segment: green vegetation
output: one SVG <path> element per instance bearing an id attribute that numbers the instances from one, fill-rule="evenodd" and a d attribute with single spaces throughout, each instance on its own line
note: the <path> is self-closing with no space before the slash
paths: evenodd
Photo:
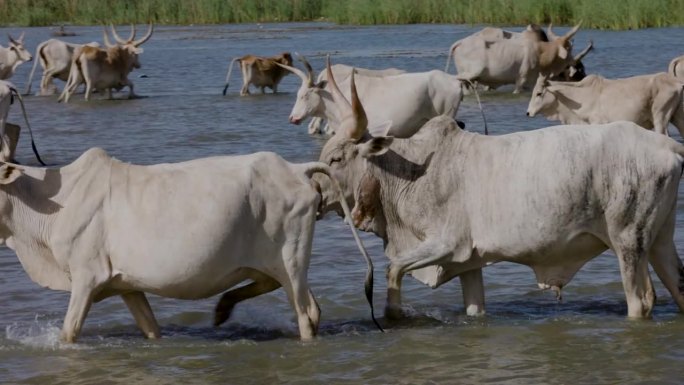
<path id="1" fill-rule="evenodd" d="M 151 20 L 159 24 L 204 24 L 283 21 L 305 21 L 323 19 L 342 24 L 474 23 L 493 24 L 518 24 L 537 23 L 574 24 L 582 19 L 584 27 L 622 29 L 684 25 L 684 0 L 0 0 L 0 25 L 40 26 L 69 23 L 85 25 L 107 23 L 144 23 Z"/>

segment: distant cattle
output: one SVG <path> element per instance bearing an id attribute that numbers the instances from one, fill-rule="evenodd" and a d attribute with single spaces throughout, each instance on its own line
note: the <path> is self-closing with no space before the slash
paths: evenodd
<path id="1" fill-rule="evenodd" d="M 91 94 L 95 89 L 102 93 L 106 93 L 108 99 L 111 99 L 111 88 L 119 90 L 124 87 L 128 87 L 130 91 L 128 97 L 130 99 L 136 97 L 133 83 L 128 79 L 128 75 L 134 68 L 140 68 L 139 55 L 144 51 L 140 46 L 151 37 L 154 29 L 151 23 L 146 34 L 142 39 L 135 40 L 135 26 L 132 27 L 131 37 L 126 40 L 121 39 L 112 25 L 112 32 L 118 44 L 110 44 L 106 29 L 104 33 L 104 42 L 107 48 L 102 49 L 86 45 L 78 48 L 74 51 L 69 77 L 59 100 L 68 103 L 70 97 L 81 83 L 86 84 L 85 100 L 89 100 Z"/>
<path id="2" fill-rule="evenodd" d="M 684 311 L 684 270 L 673 240 L 676 221 L 678 190 L 684 164 L 684 146 L 667 137 L 649 132 L 631 122 L 619 122 L 602 125 L 557 126 L 537 130 L 490 137 L 460 130 L 450 117 L 435 117 L 408 139 L 369 135 L 363 103 L 358 98 L 352 78 L 352 100 L 341 104 L 347 106 L 345 116 L 321 151 L 320 161 L 327 163 L 343 188 L 346 199 L 355 203 L 352 217 L 356 224 L 382 237 L 389 262 L 386 317 L 401 316 L 401 279 L 407 272 L 434 288 L 457 276 L 461 277 L 464 298 L 468 315 L 484 312 L 484 290 L 480 268 L 499 261 L 510 261 L 530 266 L 535 272 L 539 287 L 560 292 L 584 264 L 609 248 L 617 255 L 626 299 L 628 316 L 636 318 L 650 317 L 655 301 L 655 292 L 649 274 L 649 262 L 680 308 Z M 315 178 L 321 186 L 323 211 L 336 210 L 335 193 L 324 179 Z"/>
<path id="3" fill-rule="evenodd" d="M 4 163 L 0 164 L 0 237 L 16 254 L 31 279 L 42 286 L 72 292 L 62 330 L 62 339 L 71 343 L 77 339 L 91 304 L 112 296 L 121 296 L 146 337 L 159 338 L 159 327 L 144 293 L 182 299 L 200 299 L 221 293 L 246 280 L 254 280 L 252 296 L 283 287 L 296 313 L 301 338 L 306 341 L 314 337 L 318 329 L 320 309 L 308 285 L 307 274 L 320 195 L 310 180 L 313 173 L 329 174 L 328 166 L 320 163 L 290 164 L 274 153 L 204 158 L 181 163 L 140 166 L 118 161 L 99 149 L 90 149 L 70 164 L 60 168 L 35 168 Z M 355 233 L 358 244 L 372 272 L 372 264 Z"/>
<path id="4" fill-rule="evenodd" d="M 554 82 L 539 78 L 532 94 L 526 114 L 532 117 L 540 113 L 551 120 L 558 120 L 565 124 L 598 124 L 624 120 L 633 122 L 647 129 L 653 129 L 657 132 L 666 135 L 669 123 L 674 124 L 684 138 L 684 81 L 665 73 L 660 73 L 619 79 L 607 79 L 593 74 L 578 82 Z"/>
<path id="5" fill-rule="evenodd" d="M 246 55 L 242 57 L 234 58 L 229 65 L 224 88 L 223 95 L 226 95 L 233 67 L 235 62 L 239 63 L 241 69 L 243 80 L 243 85 L 240 92 L 241 97 L 249 94 L 249 85 L 251 84 L 261 89 L 262 95 L 265 91 L 265 87 L 272 89 L 273 93 L 277 93 L 277 88 L 279 83 L 283 77 L 289 74 L 288 71 L 278 66 L 277 63 L 292 66 L 292 58 L 290 52 L 284 52 L 276 56 L 270 57 L 260 57 L 252 55 Z"/>
<path id="6" fill-rule="evenodd" d="M 524 86 L 531 86 L 539 75 L 553 76 L 562 73 L 567 67 L 575 64 L 575 59 L 572 55 L 572 47 L 571 40 L 580 28 L 578 24 L 564 35 L 547 41 L 543 40 L 544 35 L 530 27 L 518 35 L 512 35 L 507 39 L 505 33 L 500 34 L 503 39 L 498 39 L 498 34 L 489 31 L 483 36 L 478 34 L 461 39 L 452 45 L 449 52 L 453 56 L 459 78 L 485 86 L 493 88 L 508 84 L 515 84 L 514 94 L 520 92 Z"/>
<path id="7" fill-rule="evenodd" d="M 35 55 L 37 59 L 34 63 L 30 74 L 24 94 L 30 94 L 31 90 L 33 77 L 39 62 L 43 70 L 39 90 L 37 94 L 42 96 L 55 94 L 57 91 L 52 79 L 56 78 L 66 82 L 69 76 L 73 55 L 75 50 L 83 46 L 83 44 L 75 44 L 66 42 L 56 39 L 50 39 L 38 45 Z M 96 42 L 91 42 L 84 45 L 95 47 L 101 46 Z"/>
<path id="8" fill-rule="evenodd" d="M 32 56 L 29 51 L 25 48 L 23 43 L 24 33 L 22 33 L 18 39 L 14 39 L 11 35 L 8 34 L 9 43 L 7 48 L 0 46 L 0 80 L 5 80 L 11 78 L 18 66 L 25 62 L 32 61 Z"/>

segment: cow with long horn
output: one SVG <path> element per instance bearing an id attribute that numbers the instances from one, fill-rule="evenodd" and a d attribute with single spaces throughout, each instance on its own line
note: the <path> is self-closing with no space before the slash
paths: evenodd
<path id="1" fill-rule="evenodd" d="M 140 68 L 139 55 L 144 51 L 140 46 L 148 40 L 152 35 L 154 27 L 150 24 L 147 33 L 142 38 L 135 40 L 136 31 L 133 25 L 129 38 L 125 40 L 120 37 L 112 24 L 111 28 L 116 44 L 110 42 L 106 29 L 102 31 L 106 49 L 87 46 L 81 47 L 75 51 L 68 81 L 59 99 L 67 102 L 77 87 L 82 83 L 86 84 L 85 100 L 89 100 L 91 94 L 94 89 L 106 93 L 107 98 L 111 98 L 111 88 L 119 89 L 128 86 L 130 91 L 128 97 L 132 99 L 136 97 L 133 84 L 128 78 L 128 74 L 135 68 Z"/>
<path id="2" fill-rule="evenodd" d="M 533 87 L 538 75 L 555 76 L 576 64 L 576 58 L 572 56 L 572 40 L 579 29 L 579 23 L 564 35 L 557 37 L 549 27 L 547 31 L 548 42 L 541 39 L 540 31 L 529 28 L 513 38 L 491 39 L 491 36 L 473 35 L 460 40 L 453 44 L 449 51 L 449 57 L 453 56 L 459 78 L 488 87 L 493 88 L 508 84 L 515 84 L 514 93 L 519 93 L 525 87 Z"/>
<path id="3" fill-rule="evenodd" d="M 531 266 L 541 289 L 553 289 L 558 295 L 585 263 L 610 248 L 618 258 L 629 318 L 649 318 L 655 303 L 655 292 L 649 273 L 649 263 L 682 311 L 684 307 L 684 270 L 673 240 L 679 183 L 684 165 L 684 146 L 665 136 L 649 132 L 631 122 L 560 126 L 490 137 L 460 130 L 451 118 L 443 116 L 432 119 L 409 139 L 370 135 L 362 102 L 351 86 L 352 103 L 342 102 L 341 91 L 332 93 L 344 108 L 340 125 L 322 149 L 319 160 L 330 165 L 331 172 L 339 182 L 349 203 L 355 203 L 352 213 L 354 224 L 381 237 L 389 260 L 386 317 L 401 317 L 401 282 L 406 272 L 433 288 L 457 276 L 461 278 L 467 314 L 478 314 L 484 312 L 484 293 L 481 269 L 492 263 L 508 261 Z M 321 212 L 339 210 L 335 191 L 325 179 L 314 177 L 322 191 Z M 620 137 L 620 146 L 615 145 L 615 137 Z"/>

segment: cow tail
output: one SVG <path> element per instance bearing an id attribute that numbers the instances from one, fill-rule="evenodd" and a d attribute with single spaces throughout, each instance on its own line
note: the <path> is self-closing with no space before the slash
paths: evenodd
<path id="1" fill-rule="evenodd" d="M 229 86 L 229 81 L 234 65 L 235 61 L 240 61 L 240 57 L 236 57 L 230 62 L 226 77 L 225 84 L 223 91 L 223 95 L 225 96 L 227 92 L 227 90 Z"/>
<path id="2" fill-rule="evenodd" d="M 474 91 L 477 102 L 483 119 L 484 129 L 484 134 L 488 136 L 488 127 L 486 117 L 484 113 L 480 98 L 477 89 L 476 84 L 475 84 L 471 81 L 467 79 L 458 79 L 463 83 L 467 83 L 468 86 Z"/>
<path id="3" fill-rule="evenodd" d="M 373 264 L 353 224 L 350 210 L 338 181 L 332 175 L 329 168 L 326 164 L 319 162 L 312 162 L 300 165 L 303 169 L 303 173 L 310 179 L 316 173 L 321 173 L 327 176 L 330 180 L 334 190 L 337 194 L 339 202 L 342 206 L 346 221 L 349 225 L 357 245 L 367 264 L 367 270 L 364 287 L 367 300 L 370 306 L 372 320 L 376 326 L 380 331 L 385 332 L 375 317 L 373 302 L 373 286 L 374 282 L 373 271 Z"/>
<path id="4" fill-rule="evenodd" d="M 35 59 L 28 79 L 26 88 L 24 92 L 24 95 L 29 95 L 31 91 L 32 81 L 37 65 L 40 60 L 39 58 L 43 57 L 42 50 L 46 44 L 48 42 L 44 42 L 40 44 L 39 44 L 37 48 L 36 49 Z"/>
<path id="5" fill-rule="evenodd" d="M 20 93 L 15 88 L 11 88 L 11 90 L 19 99 L 23 115 L 30 135 L 31 141 L 32 149 L 38 161 L 42 166 L 47 166 L 42 160 L 37 150 L 32 132 L 31 126 L 30 126 L 22 97 Z"/>
<path id="6" fill-rule="evenodd" d="M 450 62 L 454 51 L 461 43 L 461 39 L 453 44 L 452 45 L 449 50 L 446 64 L 444 72 L 447 72 L 448 74 L 448 68 L 449 70 Z"/>

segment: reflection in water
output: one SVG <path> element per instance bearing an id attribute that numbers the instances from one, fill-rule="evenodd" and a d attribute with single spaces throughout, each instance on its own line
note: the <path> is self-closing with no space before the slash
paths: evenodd
<path id="1" fill-rule="evenodd" d="M 379 320 L 388 330 L 382 334 L 372 325 L 363 294 L 364 268 L 347 227 L 332 214 L 317 224 L 309 278 L 322 310 L 320 338 L 310 343 L 300 343 L 293 312 L 281 290 L 237 305 L 230 321 L 220 328 L 210 327 L 215 300 L 183 301 L 150 296 L 150 301 L 162 328 L 162 340 L 144 341 L 120 298 L 111 298 L 93 305 L 78 345 L 65 345 L 57 341 L 69 294 L 47 290 L 30 281 L 12 251 L 0 248 L 0 306 L 3 310 L 0 325 L 0 381 L 45 384 L 138 383 L 142 384 L 309 383 L 457 383 L 462 384 L 679 383 L 684 376 L 684 321 L 660 282 L 655 280 L 658 298 L 652 321 L 628 321 L 616 257 L 609 252 L 586 265 L 565 289 L 560 304 L 552 293 L 539 291 L 530 268 L 501 262 L 485 269 L 487 315 L 481 319 L 464 316 L 458 280 L 432 291 L 408 277 L 404 281 L 404 301 L 409 318 L 396 323 Z M 26 97 L 26 103 L 41 155 L 49 164 L 68 164 L 89 147 L 100 146 L 121 160 L 141 164 L 172 162 L 212 155 L 275 151 L 291 161 L 316 160 L 325 139 L 308 136 L 305 125 L 293 126 L 287 122 L 300 79 L 288 75 L 280 85 L 281 94 L 238 97 L 238 88 L 220 96 L 229 59 L 248 53 L 268 55 L 287 50 L 304 53 L 318 72 L 323 68 L 324 54 L 332 52 L 334 61 L 372 68 L 395 67 L 415 72 L 443 68 L 448 46 L 480 27 L 441 25 L 339 27 L 322 23 L 266 25 L 262 30 L 251 25 L 158 27 L 140 59 L 143 67 L 131 75 L 137 92 L 148 99 L 84 102 L 79 94 L 67 105 L 55 103 L 56 97 Z M 586 71 L 612 77 L 665 71 L 684 30 L 671 28 L 623 32 L 579 31 L 575 44 L 582 47 L 592 38 L 597 48 L 585 58 Z M 515 95 L 504 89 L 481 95 L 491 134 L 496 135 L 552 125 L 541 118 L 529 119 L 525 115 L 529 94 Z M 362 234 L 376 265 L 376 308 L 382 308 L 385 288 L 381 241 L 368 234 Z M 482 132 L 482 120 L 474 96 L 467 96 L 458 113 L 470 131 Z M 68 41 L 100 40 L 100 27 L 70 27 L 77 35 Z M 49 38 L 49 28 L 27 28 L 25 41 L 30 48 Z M 20 162 L 35 163 L 25 136 L 17 151 Z M 12 81 L 22 90 L 31 66 L 21 66 Z M 678 216 L 676 245 L 684 250 L 684 216 Z M 20 121 L 19 109 L 14 109 L 9 121 Z"/>

